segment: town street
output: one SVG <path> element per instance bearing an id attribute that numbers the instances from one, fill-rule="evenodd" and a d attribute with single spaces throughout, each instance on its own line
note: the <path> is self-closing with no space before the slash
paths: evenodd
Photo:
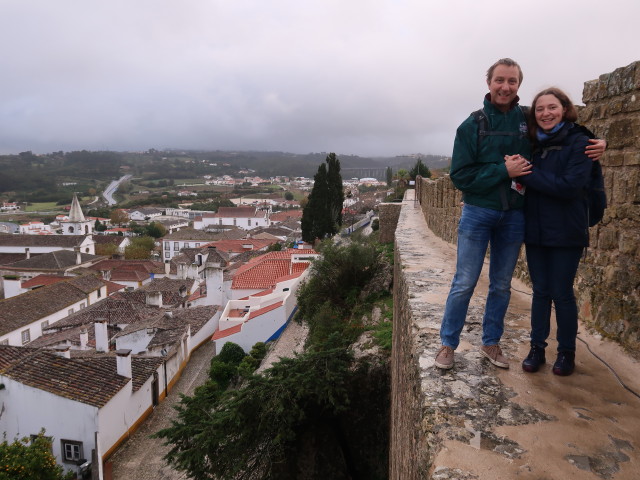
<path id="1" fill-rule="evenodd" d="M 107 462 L 106 470 L 111 463 L 113 480 L 182 480 L 188 478 L 185 473 L 179 472 L 166 464 L 163 458 L 170 448 L 163 445 L 161 439 L 149 438 L 152 434 L 170 425 L 177 412 L 172 407 L 180 402 L 180 392 L 190 396 L 196 387 L 204 383 L 207 379 L 210 362 L 214 352 L 214 342 L 207 342 L 193 353 L 179 380 L 165 400 L 158 405 L 150 416 L 139 429 L 116 452 Z M 105 474 L 106 479 L 110 478 Z"/>

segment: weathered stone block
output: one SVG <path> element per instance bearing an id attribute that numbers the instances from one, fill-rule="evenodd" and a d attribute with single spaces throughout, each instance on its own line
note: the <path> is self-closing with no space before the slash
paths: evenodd
<path id="1" fill-rule="evenodd" d="M 597 100 L 598 89 L 599 85 L 599 81 L 597 80 L 591 80 L 584 83 L 583 93 L 582 98 L 582 102 L 586 104 L 593 101 Z M 589 105 L 586 106 L 589 108 Z"/>
<path id="2" fill-rule="evenodd" d="M 629 95 L 625 96 L 623 103 L 623 111 L 626 113 L 631 113 L 636 112 L 640 110 L 640 92 L 636 92 Z"/>
<path id="3" fill-rule="evenodd" d="M 624 157 L 623 164 L 626 166 L 635 166 L 640 165 L 640 150 L 635 150 L 637 151 L 632 151 L 624 152 L 623 157 Z"/>
<path id="4" fill-rule="evenodd" d="M 639 147 L 638 139 L 640 136 L 640 119 L 636 118 L 624 118 L 626 119 L 613 120 L 609 126 L 606 137 L 609 149 L 620 149 L 634 146 Z"/>
<path id="5" fill-rule="evenodd" d="M 608 151 L 605 153 L 606 157 L 606 162 L 605 162 L 603 158 L 603 162 L 608 166 L 614 167 L 615 166 L 620 166 L 624 165 L 624 153 L 620 151 L 612 151 L 610 152 Z"/>

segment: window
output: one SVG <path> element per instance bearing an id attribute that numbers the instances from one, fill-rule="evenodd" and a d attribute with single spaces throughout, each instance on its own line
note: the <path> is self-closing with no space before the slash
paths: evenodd
<path id="1" fill-rule="evenodd" d="M 48 327 L 49 323 L 48 321 L 45 321 L 41 323 L 41 329 L 44 330 Z"/>
<path id="2" fill-rule="evenodd" d="M 184 244 L 184 248 L 190 248 L 190 246 L 189 242 L 185 242 Z"/>
<path id="3" fill-rule="evenodd" d="M 0 345 L 9 345 L 9 340 L 7 339 L 3 339 L 5 340 L 0 341 Z"/>
<path id="4" fill-rule="evenodd" d="M 195 246 L 196 248 L 200 246 L 200 243 L 195 243 Z"/>
<path id="5" fill-rule="evenodd" d="M 86 306 L 84 302 L 82 303 L 81 303 L 79 307 L 81 308 L 79 309 L 83 309 L 87 307 Z M 100 288 L 98 291 L 98 297 L 102 296 L 100 294 Z"/>
<path id="6" fill-rule="evenodd" d="M 170 242 L 164 242 L 165 250 L 170 250 Z"/>
<path id="7" fill-rule="evenodd" d="M 30 342 L 30 331 L 31 330 L 27 329 L 23 331 L 22 330 L 21 335 L 22 343 L 23 345 L 29 342 Z"/>
<path id="8" fill-rule="evenodd" d="M 72 315 L 74 313 L 74 309 L 72 308 L 68 310 L 68 315 Z"/>
<path id="9" fill-rule="evenodd" d="M 180 247 L 179 249 L 179 242 L 174 242 L 174 251 L 179 251 Z"/>
<path id="10" fill-rule="evenodd" d="M 248 219 L 248 226 L 251 226 L 251 219 Z"/>
<path id="11" fill-rule="evenodd" d="M 100 287 L 97 291 L 97 297 L 100 298 L 102 297 L 102 288 L 104 287 Z M 82 308 L 84 308 L 82 304 L 81 307 Z"/>
<path id="12" fill-rule="evenodd" d="M 170 258 L 170 252 L 168 251 L 166 252 L 165 253 L 165 258 Z"/>
<path id="13" fill-rule="evenodd" d="M 83 458 L 83 448 L 82 442 L 67 440 L 62 439 L 61 441 L 63 462 L 77 462 Z"/>

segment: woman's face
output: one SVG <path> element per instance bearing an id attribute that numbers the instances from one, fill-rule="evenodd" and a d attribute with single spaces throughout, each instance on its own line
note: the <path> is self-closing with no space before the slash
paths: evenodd
<path id="1" fill-rule="evenodd" d="M 535 110 L 535 118 L 538 125 L 543 131 L 547 132 L 553 129 L 556 125 L 562 121 L 566 110 L 562 105 L 559 99 L 553 95 L 547 94 L 539 97 L 536 103 Z"/>

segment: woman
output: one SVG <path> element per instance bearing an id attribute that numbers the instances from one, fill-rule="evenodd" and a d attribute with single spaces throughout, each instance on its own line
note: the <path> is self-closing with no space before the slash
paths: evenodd
<path id="1" fill-rule="evenodd" d="M 533 288 L 531 316 L 531 350 L 521 366 L 525 372 L 536 372 L 545 361 L 545 350 L 550 330 L 551 307 L 553 303 L 556 312 L 558 351 L 552 373 L 563 376 L 569 375 L 574 372 L 576 341 L 578 326 L 578 311 L 573 289 L 573 283 L 583 250 L 589 244 L 586 190 L 593 161 L 584 153 L 590 139 L 574 123 L 577 119 L 576 109 L 566 94 L 557 88 L 549 88 L 537 94 L 533 100 L 530 130 L 534 143 L 532 174 L 518 178 L 525 187 L 525 215 L 526 219 L 525 238 L 526 255 Z"/>

